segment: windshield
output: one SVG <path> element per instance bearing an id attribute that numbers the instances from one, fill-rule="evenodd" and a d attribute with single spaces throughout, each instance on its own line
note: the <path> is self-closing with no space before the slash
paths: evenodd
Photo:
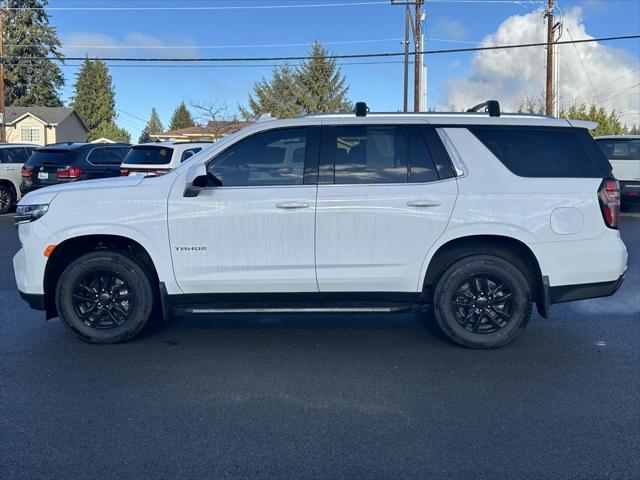
<path id="1" fill-rule="evenodd" d="M 173 149 L 168 147 L 160 146 L 136 146 L 138 147 L 133 147 L 125 157 L 123 163 L 129 165 L 164 165 L 170 163 L 173 153 Z"/>
<path id="2" fill-rule="evenodd" d="M 50 165 L 61 166 L 69 166 L 73 161 L 75 156 L 75 152 L 71 150 L 57 149 L 39 149 L 34 151 L 27 162 L 27 165 L 32 166 Z"/>

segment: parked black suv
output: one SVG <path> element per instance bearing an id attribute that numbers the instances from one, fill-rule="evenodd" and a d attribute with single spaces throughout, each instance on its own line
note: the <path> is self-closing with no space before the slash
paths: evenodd
<path id="1" fill-rule="evenodd" d="M 33 152 L 29 159 L 24 165 L 21 172 L 22 178 L 20 189 L 23 194 L 42 187 L 81 180 L 93 179 L 109 177 L 116 177 L 120 175 L 120 165 L 130 149 L 130 144 L 101 144 L 79 143 L 66 143 L 46 146 Z"/>

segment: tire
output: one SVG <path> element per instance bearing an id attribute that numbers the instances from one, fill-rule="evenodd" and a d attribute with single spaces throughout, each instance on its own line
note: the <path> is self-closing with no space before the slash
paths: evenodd
<path id="1" fill-rule="evenodd" d="M 154 293 L 149 276 L 135 258 L 123 252 L 109 251 L 97 251 L 83 255 L 71 263 L 63 272 L 56 287 L 55 298 L 57 310 L 64 324 L 83 340 L 91 343 L 106 344 L 120 343 L 129 340 L 138 334 L 147 323 L 154 305 Z"/>
<path id="2" fill-rule="evenodd" d="M 522 334 L 530 318 L 532 307 L 532 289 L 525 275 L 511 262 L 499 256 L 484 254 L 476 254 L 459 259 L 448 267 L 438 279 L 433 292 L 433 302 L 435 318 L 444 334 L 457 344 L 470 348 L 487 349 L 496 348 L 509 344 Z"/>
<path id="3" fill-rule="evenodd" d="M 7 185 L 1 184 L 0 187 L 0 214 L 4 214 L 10 211 L 13 207 L 16 199 L 14 194 L 11 188 Z"/>

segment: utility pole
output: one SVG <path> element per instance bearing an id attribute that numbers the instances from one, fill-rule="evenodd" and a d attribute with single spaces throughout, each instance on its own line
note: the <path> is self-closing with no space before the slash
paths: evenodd
<path id="1" fill-rule="evenodd" d="M 406 0 L 405 9 L 405 19 L 404 62 L 404 88 L 403 107 L 403 111 L 406 113 L 408 110 L 408 93 L 409 71 L 409 31 L 410 27 L 411 15 L 410 13 L 409 0 Z"/>
<path id="2" fill-rule="evenodd" d="M 553 52 L 554 32 L 554 18 L 553 14 L 554 8 L 554 0 L 548 0 L 548 7 L 545 16 L 547 20 L 547 36 L 546 69 L 546 94 L 545 98 L 546 102 L 545 109 L 546 116 L 552 116 L 554 111 L 554 84 L 553 86 L 554 70 L 553 64 L 554 56 Z"/>
<path id="3" fill-rule="evenodd" d="M 408 99 L 409 77 L 409 50 L 410 40 L 411 16 L 410 5 L 414 5 L 414 2 L 409 0 L 390 0 L 391 5 L 402 5 L 405 9 L 405 24 L 404 47 L 404 86 L 403 109 L 404 113 L 408 111 Z"/>
<path id="4" fill-rule="evenodd" d="M 421 8 L 423 0 L 415 0 L 414 34 L 414 112 L 419 112 L 421 100 L 420 96 L 421 92 L 422 55 L 420 52 L 421 50 L 421 23 L 422 15 Z"/>
<path id="5" fill-rule="evenodd" d="M 5 105 L 4 82 L 4 56 L 3 33 L 4 8 L 0 8 L 0 143 L 6 143 L 5 116 Z"/>

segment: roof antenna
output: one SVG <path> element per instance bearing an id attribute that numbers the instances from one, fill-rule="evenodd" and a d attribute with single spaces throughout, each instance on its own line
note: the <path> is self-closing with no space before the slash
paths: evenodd
<path id="1" fill-rule="evenodd" d="M 369 108 L 365 102 L 358 102 L 355 104 L 355 108 L 354 110 L 356 117 L 366 117 L 368 112 L 369 112 Z"/>

